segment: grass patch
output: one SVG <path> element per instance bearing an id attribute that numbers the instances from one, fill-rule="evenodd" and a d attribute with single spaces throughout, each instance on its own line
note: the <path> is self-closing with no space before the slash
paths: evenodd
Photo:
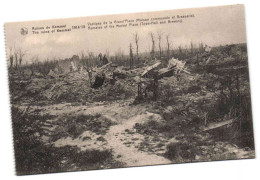
<path id="1" fill-rule="evenodd" d="M 43 133 L 42 122 L 50 118 L 47 116 L 23 114 L 18 108 L 12 107 L 12 116 L 13 124 L 14 142 L 16 171 L 17 175 L 39 174 L 44 173 L 64 172 L 69 171 L 84 170 L 99 169 L 119 167 L 123 167 L 123 164 L 114 160 L 111 150 L 90 150 L 82 151 L 78 148 L 73 146 L 55 147 L 50 144 L 46 144 L 42 141 L 41 137 Z M 74 126 L 69 126 L 70 122 L 66 119 L 67 124 L 64 124 L 65 129 L 70 135 L 76 136 L 80 134 L 83 129 L 78 129 Z M 79 118 L 72 118 L 74 119 L 73 123 L 78 123 L 79 126 L 87 123 L 97 117 L 87 116 L 76 116 Z M 93 125 L 93 127 L 87 127 L 95 131 L 100 133 L 104 131 L 103 126 L 108 127 L 112 123 L 105 120 L 104 124 Z"/>
<path id="2" fill-rule="evenodd" d="M 182 159 L 184 162 L 191 161 L 195 160 L 196 150 L 196 148 L 192 144 L 185 142 L 180 142 L 176 143 L 171 143 L 167 146 L 167 150 L 165 154 L 165 157 L 171 160 L 175 160 Z"/>
<path id="3" fill-rule="evenodd" d="M 104 117 L 99 114 L 93 115 L 87 115 L 79 114 L 81 115 L 68 116 L 64 116 L 60 117 L 57 121 L 57 127 L 55 130 L 56 133 L 52 136 L 54 141 L 61 138 L 61 137 L 65 137 L 69 136 L 73 138 L 76 138 L 83 133 L 83 132 L 88 130 L 97 134 L 104 135 L 108 131 L 110 126 L 116 124 L 109 119 Z"/>

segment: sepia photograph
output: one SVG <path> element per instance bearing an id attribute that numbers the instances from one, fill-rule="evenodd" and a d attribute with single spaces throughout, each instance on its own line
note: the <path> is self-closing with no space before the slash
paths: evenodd
<path id="1" fill-rule="evenodd" d="M 142 166 L 244 159 L 255 159 L 255 149 L 248 62 L 248 57 L 244 5 L 228 5 L 222 6 L 160 11 L 74 18 L 17 22 L 5 23 L 6 57 L 7 62 L 16 175 L 26 175 L 132 167 Z"/>

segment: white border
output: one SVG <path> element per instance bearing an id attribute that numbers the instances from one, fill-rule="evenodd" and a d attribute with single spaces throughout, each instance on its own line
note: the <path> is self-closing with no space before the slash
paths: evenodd
<path id="1" fill-rule="evenodd" d="M 14 158 L 12 146 L 12 137 L 8 90 L 7 70 L 6 65 L 3 22 L 8 22 L 32 20 L 77 17 L 86 16 L 125 13 L 164 10 L 186 8 L 224 5 L 235 4 L 245 4 L 249 57 L 251 89 L 253 108 L 253 116 L 255 135 L 256 151 L 256 155 L 259 156 L 259 131 L 260 133 L 259 122 L 260 112 L 258 108 L 260 107 L 260 84 L 258 78 L 260 75 L 260 71 L 259 67 L 260 63 L 259 22 L 260 12 L 259 7 L 259 1 L 233 0 L 223 0 L 213 1 L 195 0 L 191 1 L 177 0 L 159 0 L 157 1 L 125 0 L 118 1 L 114 0 L 96 0 L 92 1 L 76 0 L 67 1 L 41 0 L 25 0 L 21 1 L 17 0 L 2 0 L 0 3 L 0 22 L 1 26 L 0 33 L 0 91 L 1 98 L 0 107 L 0 139 L 0 169 L 1 173 L 0 177 L 3 179 L 14 179 L 19 177 L 14 175 Z M 243 160 L 197 163 L 193 163 L 133 168 L 79 172 L 71 173 L 61 173 L 44 175 L 30 176 L 24 176 L 19 178 L 56 179 L 99 179 L 124 179 L 155 179 L 159 180 L 164 179 L 166 180 L 171 179 L 209 179 L 213 180 L 228 179 L 259 179 L 259 173 L 260 161 L 258 158 L 253 160 Z"/>

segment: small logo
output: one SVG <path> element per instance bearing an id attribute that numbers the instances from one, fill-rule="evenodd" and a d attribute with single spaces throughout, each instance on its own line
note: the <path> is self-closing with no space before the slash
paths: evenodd
<path id="1" fill-rule="evenodd" d="M 23 28 L 22 27 L 20 31 L 21 35 L 27 35 L 28 33 L 28 29 L 24 27 Z"/>

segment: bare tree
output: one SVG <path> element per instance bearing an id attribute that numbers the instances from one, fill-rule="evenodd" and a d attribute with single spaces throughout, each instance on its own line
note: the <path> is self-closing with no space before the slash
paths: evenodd
<path id="1" fill-rule="evenodd" d="M 130 69 L 132 69 L 133 65 L 133 57 L 132 44 L 130 42 L 130 50 L 129 48 L 130 52 Z"/>
<path id="2" fill-rule="evenodd" d="M 203 53 L 204 51 L 204 45 L 201 41 L 199 44 L 199 53 Z"/>
<path id="3" fill-rule="evenodd" d="M 178 53 L 179 59 L 181 57 L 183 52 L 182 47 L 180 44 L 178 47 Z"/>
<path id="4" fill-rule="evenodd" d="M 167 58 L 169 61 L 170 57 L 170 47 L 169 36 L 170 36 L 169 33 L 166 37 L 167 47 Z"/>
<path id="5" fill-rule="evenodd" d="M 194 53 L 194 45 L 192 41 L 191 42 L 190 47 L 191 55 L 195 54 Z"/>
<path id="6" fill-rule="evenodd" d="M 185 58 L 187 58 L 188 52 L 188 46 L 186 44 L 184 49 L 185 51 Z"/>
<path id="7" fill-rule="evenodd" d="M 95 53 L 91 51 L 88 51 L 87 65 L 88 67 L 92 67 L 97 65 Z"/>
<path id="8" fill-rule="evenodd" d="M 88 78 L 90 86 L 92 86 L 92 71 L 89 66 L 89 60 L 85 54 L 83 50 L 82 50 L 80 54 L 81 54 L 81 59 L 83 66 L 84 70 L 85 68 L 88 73 L 89 78 Z M 88 50 L 88 54 L 89 58 L 95 55 L 89 51 Z"/>
<path id="9" fill-rule="evenodd" d="M 150 34 L 149 34 L 151 38 L 152 44 L 152 48 L 150 54 L 151 52 L 151 58 L 154 59 L 155 53 L 155 44 L 154 35 L 151 31 Z"/>
<path id="10" fill-rule="evenodd" d="M 10 68 L 13 68 L 14 57 L 12 51 L 12 47 L 10 47 L 9 50 L 10 54 L 9 55 L 10 64 Z"/>
<path id="11" fill-rule="evenodd" d="M 15 61 L 15 66 L 17 70 L 18 67 L 18 52 L 16 50 L 14 53 Z"/>
<path id="12" fill-rule="evenodd" d="M 82 50 L 79 54 L 80 59 L 83 67 L 84 68 L 86 64 L 86 59 L 84 51 Z"/>
<path id="13" fill-rule="evenodd" d="M 23 59 L 24 55 L 25 56 L 27 52 L 27 50 L 23 51 L 22 48 L 19 48 L 18 52 L 19 56 L 19 65 L 21 66 Z"/>
<path id="14" fill-rule="evenodd" d="M 157 32 L 158 40 L 159 54 L 160 60 L 162 56 L 162 52 L 161 43 L 163 33 L 161 32 Z"/>
<path id="15" fill-rule="evenodd" d="M 136 33 L 135 31 L 134 36 L 136 47 L 136 54 L 138 60 L 139 54 L 139 43 L 138 45 L 139 41 L 139 36 L 137 32 Z"/>
<path id="16" fill-rule="evenodd" d="M 32 73 L 31 76 L 33 76 L 34 75 L 37 68 L 38 67 L 36 67 L 38 63 L 39 65 L 39 55 L 35 55 L 35 56 L 31 58 L 32 63 L 33 65 L 31 69 L 30 69 Z M 47 60 L 48 62 L 48 59 Z"/>

